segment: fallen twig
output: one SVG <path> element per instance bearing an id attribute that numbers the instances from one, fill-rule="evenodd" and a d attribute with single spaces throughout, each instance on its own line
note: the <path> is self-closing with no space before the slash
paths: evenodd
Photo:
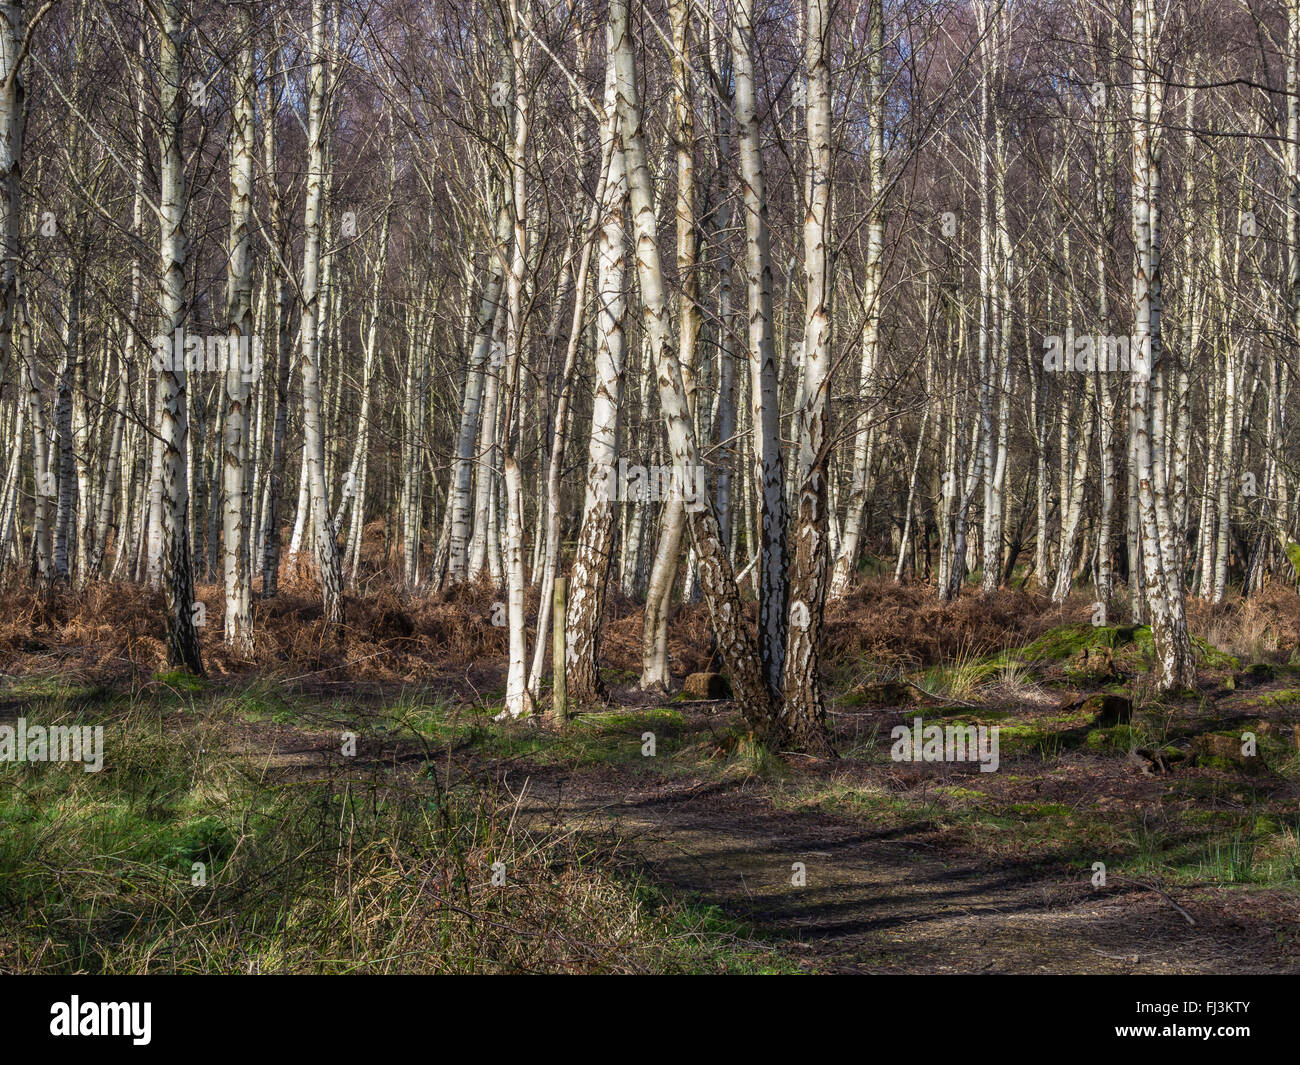
<path id="1" fill-rule="evenodd" d="M 1185 918 L 1189 925 L 1195 926 L 1196 922 L 1190 914 L 1173 900 L 1171 896 L 1162 889 L 1154 884 L 1108 873 L 1110 879 L 1132 884 L 1154 892 L 1161 896 L 1180 914 Z"/>

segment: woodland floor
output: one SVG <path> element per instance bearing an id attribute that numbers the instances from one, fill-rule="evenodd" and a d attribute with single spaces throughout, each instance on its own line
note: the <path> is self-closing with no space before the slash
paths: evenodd
<path id="1" fill-rule="evenodd" d="M 781 770 L 727 750 L 738 716 L 729 704 L 633 703 L 629 705 L 579 719 L 574 740 L 514 723 L 503 728 L 522 734 L 476 756 L 465 745 L 435 756 L 454 783 L 458 774 L 487 774 L 503 786 L 520 826 L 577 832 L 600 853 L 619 853 L 661 887 L 719 907 L 800 967 L 813 971 L 872 973 L 1279 973 L 1300 971 L 1300 885 L 1273 887 L 1251 882 L 1250 870 L 1192 868 L 1189 882 L 1137 862 L 1134 879 L 1097 891 L 1091 887 L 1091 862 L 1104 857 L 1120 877 L 1115 851 L 1211 854 L 1213 844 L 1197 849 L 1161 808 L 1166 786 L 1105 767 L 1108 756 L 1080 755 L 1043 764 L 1037 751 L 1003 766 L 1017 777 L 982 819 L 945 800 L 956 794 L 965 800 L 987 775 L 922 771 L 910 780 L 870 759 L 807 763 Z M 258 759 L 283 771 L 306 774 L 337 761 L 335 735 L 282 727 L 251 730 L 247 738 Z M 1296 823 L 1294 790 L 1265 799 L 1242 784 L 1197 806 L 1236 824 L 1243 811 L 1264 802 Z M 396 741 L 369 752 L 376 764 L 414 768 L 427 764 L 430 752 Z M 646 729 L 668 736 L 670 754 L 643 759 L 639 751 Z M 791 885 L 793 862 L 806 865 L 806 886 Z M 1082 777 L 1094 784 L 1081 802 L 1070 782 Z M 1084 841 L 1093 833 L 1120 843 L 1090 847 Z M 1154 843 L 1142 838 L 1144 817 L 1151 817 Z M 1243 882 L 1215 883 L 1225 873 Z M 674 763 L 672 751 L 690 754 Z"/>
<path id="2" fill-rule="evenodd" d="M 636 691 L 617 619 L 610 642 L 609 701 L 557 730 L 544 721 L 495 722 L 503 687 L 500 661 L 477 651 L 463 661 L 438 660 L 419 677 L 353 676 L 319 649 L 308 666 L 290 656 L 271 674 L 219 668 L 205 681 L 149 670 L 147 662 L 113 663 L 101 647 L 72 643 L 54 618 L 29 629 L 26 655 L 0 670 L 0 722 L 25 714 L 118 713 L 145 700 L 172 729 L 203 728 L 203 751 L 221 749 L 274 787 L 346 776 L 382 787 L 489 791 L 512 833 L 573 847 L 581 859 L 643 882 L 698 914 L 718 914 L 688 934 L 717 942 L 698 968 L 862 973 L 1275 973 L 1300 971 L 1300 665 L 1292 664 L 1297 618 L 1289 588 L 1253 607 L 1201 612 L 1199 689 L 1179 699 L 1154 700 L 1143 689 L 1143 630 L 1091 626 L 1083 602 L 1058 611 L 1011 593 L 992 605 L 943 607 L 912 590 L 882 618 L 887 589 L 867 590 L 830 624 L 828 684 L 837 758 L 816 758 L 754 749 L 731 702 L 652 698 Z M 918 717 L 928 722 L 999 725 L 1001 768 L 982 774 L 974 764 L 893 762 L 889 729 Z M 708 661 L 698 608 L 689 608 L 674 626 L 674 669 L 698 667 Z M 1204 736 L 1258 735 L 1259 757 L 1240 762 L 1206 753 Z M 1097 723 L 1089 694 L 1123 694 L 1135 703 L 1130 724 Z M 338 737 L 349 729 L 359 736 L 356 758 L 341 758 Z M 459 604 L 464 627 L 476 628 L 481 604 Z M 415 641 L 422 630 L 418 616 L 393 622 Z M 1107 867 L 1106 887 L 1091 884 L 1096 861 Z M 655 756 L 641 753 L 645 733 L 655 734 Z M 657 970 L 653 949 L 634 969 Z M 791 883 L 796 861 L 805 866 L 806 883 Z M 1163 751 L 1159 766 L 1134 751 Z M 691 969 L 697 962 L 677 956 L 672 967 Z"/>

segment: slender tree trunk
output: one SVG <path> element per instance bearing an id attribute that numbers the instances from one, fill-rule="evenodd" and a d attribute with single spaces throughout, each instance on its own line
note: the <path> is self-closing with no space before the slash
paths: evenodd
<path id="1" fill-rule="evenodd" d="M 522 405 L 520 373 L 525 337 L 524 288 L 528 266 L 528 220 L 526 156 L 529 142 L 531 113 L 528 84 L 529 67 L 526 58 L 520 0 L 509 0 L 514 85 L 514 135 L 509 156 L 512 178 L 513 252 L 507 282 L 507 348 L 505 402 L 502 436 L 507 518 L 503 558 L 506 579 L 509 634 L 509 658 L 504 711 L 515 717 L 533 711 L 533 701 L 526 678 L 525 575 L 523 556 L 523 484 L 515 452 L 517 414 Z"/>
<path id="2" fill-rule="evenodd" d="M 26 113 L 26 86 L 23 74 L 21 51 L 27 27 L 24 0 L 11 0 L 0 5 L 0 391 L 7 380 L 12 354 L 20 255 L 19 236 L 22 213 L 22 168 Z"/>
<path id="3" fill-rule="evenodd" d="M 858 396 L 861 405 L 873 394 L 881 346 L 881 285 L 883 273 L 885 210 L 884 168 L 883 21 L 883 0 L 870 0 L 869 14 L 870 24 L 867 95 L 868 121 L 868 194 L 870 203 L 867 225 L 867 246 L 862 299 L 865 322 L 863 328 Z M 875 431 L 870 423 L 873 411 L 870 407 L 856 414 L 850 486 L 843 529 L 829 590 L 830 596 L 839 597 L 847 592 L 856 569 L 874 451 Z"/>
<path id="4" fill-rule="evenodd" d="M 679 365 L 674 352 L 659 251 L 651 176 L 646 161 L 635 64 L 628 21 L 628 0 L 610 0 L 609 37 L 617 79 L 617 107 L 622 128 L 636 246 L 636 259 L 645 325 L 654 359 L 660 405 L 675 470 L 683 478 L 699 469 L 700 458 Z M 710 499 L 704 498 L 698 508 L 688 511 L 688 524 L 700 567 L 701 585 L 722 656 L 730 675 L 731 686 L 748 726 L 762 739 L 775 737 L 774 702 L 753 639 L 745 625 L 743 608 Z"/>
<path id="5" fill-rule="evenodd" d="M 185 91 L 182 79 L 181 43 L 184 38 L 178 0 L 160 0 L 160 72 L 162 84 L 160 139 L 161 315 L 173 358 L 161 370 L 158 377 L 162 545 L 162 584 L 166 605 L 169 663 L 201 674 L 203 670 L 194 613 L 194 595 L 188 522 L 189 496 L 186 459 L 188 431 L 183 335 L 188 320 L 185 299 L 185 269 L 189 247 L 184 226 L 185 194 L 182 142 Z"/>
<path id="6" fill-rule="evenodd" d="M 321 413 L 320 358 L 320 314 L 321 220 L 324 195 L 324 122 L 326 106 L 325 66 L 326 20 L 324 0 L 312 0 L 312 35 L 308 101 L 308 164 L 304 230 L 301 333 L 301 362 L 304 438 L 307 465 L 309 517 L 326 619 L 332 625 L 341 626 L 344 622 L 341 561 L 330 510 L 325 470 L 325 452 Z"/>
<path id="7" fill-rule="evenodd" d="M 1161 203 L 1161 90 L 1157 70 L 1155 0 L 1134 0 L 1132 15 L 1133 64 L 1135 75 L 1132 101 L 1134 122 L 1133 167 L 1134 178 L 1133 201 L 1135 260 L 1134 278 L 1135 322 L 1133 343 L 1138 347 L 1140 367 L 1133 375 L 1133 403 L 1131 426 L 1137 483 L 1143 585 L 1155 646 L 1156 688 L 1162 692 L 1190 686 L 1194 678 L 1194 662 L 1183 609 L 1181 575 L 1162 554 L 1161 503 L 1153 467 L 1151 442 L 1152 376 L 1164 356 L 1161 345 L 1161 279 L 1159 214 Z"/>
<path id="8" fill-rule="evenodd" d="M 695 198 L 694 191 L 694 128 L 688 58 L 690 54 L 690 7 L 686 0 L 674 0 L 669 9 L 673 35 L 673 69 L 677 178 L 676 215 L 676 261 L 680 291 L 678 358 L 691 418 L 696 416 L 696 344 L 701 324 L 697 263 Z M 685 525 L 685 502 L 674 493 L 663 506 L 660 538 L 651 573 L 643 622 L 641 689 L 666 693 L 670 684 L 667 650 L 667 627 L 671 606 L 671 594 L 680 557 Z"/>
<path id="9" fill-rule="evenodd" d="M 470 540 L 475 512 L 472 490 L 475 466 L 475 445 L 480 435 L 480 422 L 492 419 L 484 410 L 485 381 L 488 375 L 491 354 L 504 275 L 504 257 L 511 230 L 510 214 L 503 199 L 497 212 L 494 245 L 489 251 L 484 269 L 485 281 L 479 307 L 477 325 L 469 358 L 463 406 L 460 417 L 452 474 L 449 504 L 452 514 L 448 582 L 454 584 L 471 578 Z M 495 378 L 495 365 L 489 370 Z"/>
<path id="10" fill-rule="evenodd" d="M 761 554 L 759 566 L 759 648 L 765 675 L 775 698 L 781 690 L 786 633 L 787 581 L 785 479 L 780 436 L 780 401 L 773 339 L 772 278 L 768 217 L 754 74 L 754 0 L 736 0 L 732 32 L 736 116 L 745 219 L 751 394 L 756 472 L 761 487 L 760 520 Z"/>
<path id="11" fill-rule="evenodd" d="M 281 509 L 284 493 L 284 458 L 289 402 L 289 384 L 292 366 L 292 349 L 286 288 L 287 246 L 282 233 L 282 210 L 276 161 L 277 123 L 280 101 L 280 51 L 273 43 L 268 45 L 268 69 L 263 141 L 268 202 L 268 224 L 272 240 L 279 242 L 278 262 L 268 265 L 269 282 L 274 288 L 273 311 L 274 325 L 270 331 L 274 346 L 267 364 L 275 367 L 275 409 L 271 434 L 271 450 L 262 523 L 262 599 L 274 597 L 277 591 L 281 546 Z"/>
<path id="12" fill-rule="evenodd" d="M 224 503 L 222 537 L 225 596 L 225 642 L 238 654 L 248 656 L 254 649 L 248 538 L 250 528 L 245 466 L 248 460 L 248 402 L 255 354 L 253 350 L 252 282 L 250 225 L 254 144 L 254 62 L 251 17 L 246 11 L 243 23 L 245 38 L 236 61 L 234 110 L 231 137 L 230 218 L 227 313 L 229 336 L 225 382 L 226 411 L 221 441 Z"/>
<path id="13" fill-rule="evenodd" d="M 831 263 L 829 222 L 831 210 L 831 98 L 829 0 L 807 0 L 805 34 L 806 113 L 808 144 L 808 206 L 804 229 L 805 321 L 803 343 L 803 402 L 797 410 L 796 525 L 790 581 L 788 632 L 783 673 L 783 700 L 779 720 L 783 740 L 794 747 L 829 747 L 819 669 L 828 560 L 826 476 L 830 443 L 828 414 L 831 383 Z"/>
<path id="14" fill-rule="evenodd" d="M 49 524 L 49 501 L 53 494 L 53 477 L 47 463 L 48 439 L 41 397 L 39 367 L 35 357 L 31 325 L 26 312 L 25 302 L 20 291 L 16 294 L 15 313 L 15 325 L 19 340 L 23 385 L 26 394 L 31 421 L 34 486 L 33 537 L 35 546 L 33 561 L 36 581 L 44 591 L 53 577 L 52 549 Z"/>
<path id="15" fill-rule="evenodd" d="M 567 600 L 565 671 L 568 697 L 579 704 L 592 702 L 603 694 L 598 667 L 605 590 L 612 560 L 614 541 L 613 483 L 617 458 L 617 421 L 622 399 L 622 379 L 626 347 L 625 321 L 626 311 L 625 283 L 626 261 L 625 211 L 627 192 L 624 158 L 617 116 L 613 60 L 611 55 L 607 67 L 602 155 L 607 159 L 600 218 L 597 281 L 595 379 L 583 514 Z"/>

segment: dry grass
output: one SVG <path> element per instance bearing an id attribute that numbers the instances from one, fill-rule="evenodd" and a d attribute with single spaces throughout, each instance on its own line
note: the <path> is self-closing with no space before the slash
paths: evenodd
<path id="1" fill-rule="evenodd" d="M 240 755 L 215 704 L 183 712 L 165 696 L 117 698 L 66 694 L 28 700 L 27 717 L 41 722 L 102 720 L 105 728 L 105 770 L 89 775 L 78 766 L 0 763 L 0 913 L 0 973 L 434 973 L 715 971 L 765 967 L 770 952 L 738 936 L 738 928 L 710 913 L 662 901 L 608 850 L 596 852 L 569 832 L 521 832 L 509 797 L 480 782 L 444 790 L 431 764 L 413 775 L 393 775 L 380 767 L 336 766 L 325 776 L 263 771 L 261 761 Z"/>
<path id="2" fill-rule="evenodd" d="M 250 659 L 234 657 L 222 642 L 222 587 L 202 584 L 196 590 L 207 616 L 199 635 L 206 669 L 215 676 L 259 675 L 280 679 L 313 678 L 418 684 L 439 673 L 460 670 L 501 671 L 507 651 L 507 629 L 491 622 L 502 593 L 488 585 L 462 586 L 440 596 L 415 596 L 383 584 L 370 594 L 346 596 L 347 625 L 340 637 L 325 624 L 316 585 L 307 574 L 287 577 L 276 599 L 254 601 L 256 650 Z M 1093 614 L 1090 598 L 1080 593 L 1059 608 L 1029 592 L 1008 590 L 987 597 L 970 593 L 951 603 L 941 603 L 932 589 L 919 585 L 898 586 L 883 578 L 869 580 L 844 598 L 828 605 L 820 659 L 827 670 L 849 663 L 880 671 L 929 669 L 1024 645 L 1056 626 L 1087 623 Z M 63 672 L 103 681 L 165 670 L 161 596 L 135 584 L 95 583 L 83 593 L 63 589 L 44 600 L 19 581 L 0 591 L 0 670 L 12 674 Z M 1213 605 L 1194 598 L 1187 603 L 1192 632 L 1243 661 L 1284 659 L 1300 647 L 1300 595 L 1276 582 L 1252 598 Z M 718 667 L 706 607 L 699 603 L 676 606 L 669 625 L 669 666 L 675 676 Z M 601 665 L 635 676 L 641 669 L 642 608 L 610 588 L 602 640 Z M 527 590 L 527 616 L 536 617 L 536 589 Z"/>

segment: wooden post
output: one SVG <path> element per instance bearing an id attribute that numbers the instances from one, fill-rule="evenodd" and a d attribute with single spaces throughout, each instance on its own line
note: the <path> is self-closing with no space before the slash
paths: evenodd
<path id="1" fill-rule="evenodd" d="M 555 725 L 564 726 L 568 715 L 565 666 L 566 652 L 566 616 L 567 578 L 558 575 L 554 578 L 553 593 L 552 624 L 553 636 L 553 693 L 552 714 Z"/>

